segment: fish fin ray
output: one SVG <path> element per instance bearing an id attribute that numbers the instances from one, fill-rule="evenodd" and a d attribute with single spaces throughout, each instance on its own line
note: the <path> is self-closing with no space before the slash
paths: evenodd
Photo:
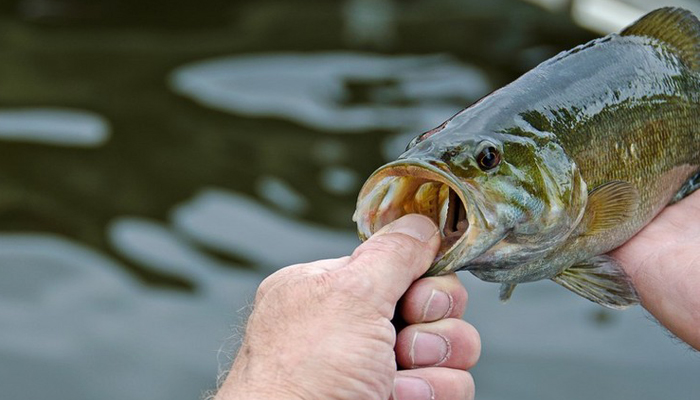
<path id="1" fill-rule="evenodd" d="M 575 293 L 591 301 L 612 309 L 625 309 L 640 302 L 639 296 L 630 279 L 615 259 L 606 255 L 599 255 L 566 269 L 551 279 L 552 280 Z"/>
<path id="2" fill-rule="evenodd" d="M 616 227 L 634 214 L 638 207 L 639 203 L 639 195 L 635 187 L 629 183 L 622 181 L 611 181 L 595 188 L 589 194 L 585 213 L 587 220 L 585 223 L 586 230 L 583 234 L 590 235 L 594 235 Z"/>
<path id="3" fill-rule="evenodd" d="M 499 297 L 502 303 L 503 302 L 504 303 L 508 301 L 512 295 L 513 292 L 516 286 L 516 284 L 508 283 L 502 283 L 500 289 Z"/>
<path id="4" fill-rule="evenodd" d="M 692 12 L 681 8 L 673 7 L 665 7 L 653 11 L 642 17 L 634 23 L 621 31 L 621 36 L 641 36 L 654 38 L 668 44 L 676 49 L 682 61 L 693 70 L 700 71 L 700 22 Z"/>
<path id="5" fill-rule="evenodd" d="M 670 202 L 669 204 L 673 204 L 681 200 L 700 188 L 700 172 L 698 172 L 684 183 L 676 194 Z"/>

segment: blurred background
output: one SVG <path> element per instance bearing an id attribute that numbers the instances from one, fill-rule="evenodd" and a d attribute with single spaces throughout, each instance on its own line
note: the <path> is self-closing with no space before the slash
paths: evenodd
<path id="1" fill-rule="evenodd" d="M 228 366 L 237 342 L 236 333 L 258 282 L 278 268 L 293 263 L 347 254 L 358 244 L 351 218 L 359 186 L 375 168 L 398 155 L 412 137 L 439 124 L 465 106 L 559 52 L 618 29 L 659 5 L 676 4 L 700 12 L 699 1 L 605 0 L 285 0 L 229 1 L 0 0 L 0 398 L 194 400 L 215 387 L 218 374 Z M 624 312 L 607 311 L 549 282 L 520 285 L 508 305 L 498 302 L 498 285 L 484 283 L 465 273 L 460 275 L 471 294 L 467 318 L 482 332 L 483 360 L 474 370 L 478 400 L 699 399 L 700 356 L 672 339 L 638 307 Z"/>

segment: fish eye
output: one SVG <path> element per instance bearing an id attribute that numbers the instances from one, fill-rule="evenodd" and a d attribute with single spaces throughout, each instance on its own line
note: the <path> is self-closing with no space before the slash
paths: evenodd
<path id="1" fill-rule="evenodd" d="M 496 167 L 500 164 L 501 159 L 501 155 L 498 149 L 492 144 L 488 144 L 480 150 L 476 158 L 478 164 L 481 169 L 485 171 L 490 170 Z"/>

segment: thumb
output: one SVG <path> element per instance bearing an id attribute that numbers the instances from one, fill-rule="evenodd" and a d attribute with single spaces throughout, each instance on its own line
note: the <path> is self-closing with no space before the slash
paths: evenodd
<path id="1" fill-rule="evenodd" d="M 436 225 L 428 217 L 417 214 L 409 214 L 382 228 L 356 249 L 352 255 L 346 271 L 368 280 L 368 286 L 373 290 L 371 296 L 378 302 L 377 306 L 389 303 L 393 307 L 414 281 L 424 274 L 430 266 L 436 255 L 440 245 L 440 236 Z"/>

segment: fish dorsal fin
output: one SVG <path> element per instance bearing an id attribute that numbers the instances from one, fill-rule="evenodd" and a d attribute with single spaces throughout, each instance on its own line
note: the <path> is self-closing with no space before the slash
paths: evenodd
<path id="1" fill-rule="evenodd" d="M 631 281 L 617 261 L 608 255 L 599 255 L 566 269 L 559 274 L 552 278 L 552 280 L 579 295 L 587 299 L 609 308 L 616 309 L 623 309 L 640 302 L 639 297 Z"/>
<path id="2" fill-rule="evenodd" d="M 681 8 L 669 7 L 664 7 L 651 12 L 642 17 L 634 23 L 621 31 L 621 36 L 641 36 L 655 38 L 675 48 L 680 59 L 691 69 L 700 71 L 700 22 L 692 12 Z"/>
<path id="3" fill-rule="evenodd" d="M 624 222 L 635 213 L 638 207 L 639 201 L 639 196 L 637 191 L 633 185 L 623 181 L 612 181 L 597 187 L 589 193 L 586 207 L 584 224 L 585 230 L 584 234 L 589 235 L 595 235 L 615 227 Z"/>

